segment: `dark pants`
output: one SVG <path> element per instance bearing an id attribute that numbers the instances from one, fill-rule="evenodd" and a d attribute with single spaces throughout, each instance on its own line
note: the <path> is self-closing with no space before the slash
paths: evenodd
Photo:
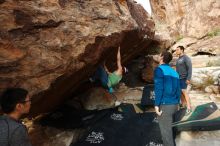
<path id="1" fill-rule="evenodd" d="M 186 89 L 187 87 L 186 80 L 188 79 L 180 79 L 180 88 L 182 89 Z"/>
<path id="2" fill-rule="evenodd" d="M 102 85 L 100 86 L 104 86 L 103 87 L 108 89 L 108 85 L 107 87 L 108 81 L 108 74 L 105 70 L 103 66 L 100 65 L 97 69 L 95 73 L 92 78 L 94 81 L 100 84 Z"/>
<path id="3" fill-rule="evenodd" d="M 176 105 L 161 105 L 160 108 L 162 111 L 162 115 L 160 116 L 158 116 L 158 120 L 160 129 L 163 142 L 164 146 L 175 146 L 175 141 L 173 135 L 173 131 L 172 127 L 173 117 L 174 114 L 177 110 L 178 106 Z"/>

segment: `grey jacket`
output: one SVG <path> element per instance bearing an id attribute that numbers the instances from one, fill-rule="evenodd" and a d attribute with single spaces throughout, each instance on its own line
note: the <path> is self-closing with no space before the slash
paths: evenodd
<path id="1" fill-rule="evenodd" d="M 17 121 L 14 120 L 9 117 L 4 115 L 5 116 L 0 116 L 0 146 L 31 146 L 31 144 L 28 138 L 28 133 L 26 128 L 21 122 Z"/>
<path id="2" fill-rule="evenodd" d="M 181 56 L 177 59 L 176 64 L 176 70 L 178 73 L 180 77 L 180 79 L 184 79 L 191 80 L 192 72 L 192 66 L 191 59 L 186 55 L 182 55 L 184 56 Z"/>

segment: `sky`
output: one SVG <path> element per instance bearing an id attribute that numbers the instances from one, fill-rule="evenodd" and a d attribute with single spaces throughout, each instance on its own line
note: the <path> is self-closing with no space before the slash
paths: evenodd
<path id="1" fill-rule="evenodd" d="M 151 15 L 151 8 L 149 0 L 134 0 L 136 1 L 144 7 L 147 12 Z"/>

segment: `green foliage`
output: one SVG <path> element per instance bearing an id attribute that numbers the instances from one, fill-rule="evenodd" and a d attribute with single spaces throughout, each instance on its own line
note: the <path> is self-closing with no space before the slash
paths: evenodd
<path id="1" fill-rule="evenodd" d="M 220 66 L 220 60 L 215 60 L 217 61 L 210 61 L 206 63 L 206 67 L 219 66 Z"/>
<path id="2" fill-rule="evenodd" d="M 177 42 L 181 40 L 182 38 L 183 40 L 183 36 L 178 36 L 176 39 Z"/>
<path id="3" fill-rule="evenodd" d="M 219 36 L 220 34 L 220 29 L 216 29 L 212 31 L 207 33 L 207 36 L 211 38 L 215 36 Z"/>
<path id="4" fill-rule="evenodd" d="M 210 74 L 209 75 L 208 71 L 201 71 L 199 74 L 200 77 L 199 77 L 201 80 L 201 82 L 197 83 L 199 82 L 192 82 L 193 87 L 194 89 L 203 90 L 208 86 L 213 85 L 215 81 L 214 77 Z M 203 77 L 204 76 L 206 77 Z"/>

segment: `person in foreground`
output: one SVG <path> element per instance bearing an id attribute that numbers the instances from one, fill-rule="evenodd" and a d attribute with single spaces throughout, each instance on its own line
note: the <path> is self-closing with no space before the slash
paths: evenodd
<path id="1" fill-rule="evenodd" d="M 160 54 L 159 62 L 160 64 L 154 71 L 154 81 L 155 101 L 155 109 L 156 113 L 158 116 L 158 120 L 162 138 L 164 146 L 175 146 L 175 141 L 173 137 L 173 132 L 172 127 L 173 117 L 174 113 L 178 110 L 178 107 L 180 99 L 181 92 L 180 87 L 179 76 L 177 72 L 172 68 L 171 68 L 169 64 L 172 59 L 172 54 L 169 52 L 165 51 Z"/>
<path id="2" fill-rule="evenodd" d="M 0 116 L 0 146 L 31 146 L 31 144 L 28 137 L 28 133 L 26 127 L 21 123 L 20 119 L 22 115 L 29 113 L 29 112 L 31 105 L 31 100 L 28 94 L 28 91 L 24 89 L 20 88 L 7 88 L 3 93 L 0 99 L 1 105 L 2 110 L 4 114 Z"/>
<path id="3" fill-rule="evenodd" d="M 176 70 L 178 73 L 180 77 L 180 86 L 184 99 L 181 99 L 181 103 L 184 105 L 185 103 L 187 107 L 187 114 L 191 112 L 192 111 L 191 107 L 190 98 L 187 92 L 187 87 L 188 85 L 189 87 L 192 74 L 192 65 L 191 60 L 188 56 L 184 54 L 184 49 L 186 49 L 182 46 L 178 46 L 176 49 L 176 53 L 179 57 L 176 62 Z"/>

